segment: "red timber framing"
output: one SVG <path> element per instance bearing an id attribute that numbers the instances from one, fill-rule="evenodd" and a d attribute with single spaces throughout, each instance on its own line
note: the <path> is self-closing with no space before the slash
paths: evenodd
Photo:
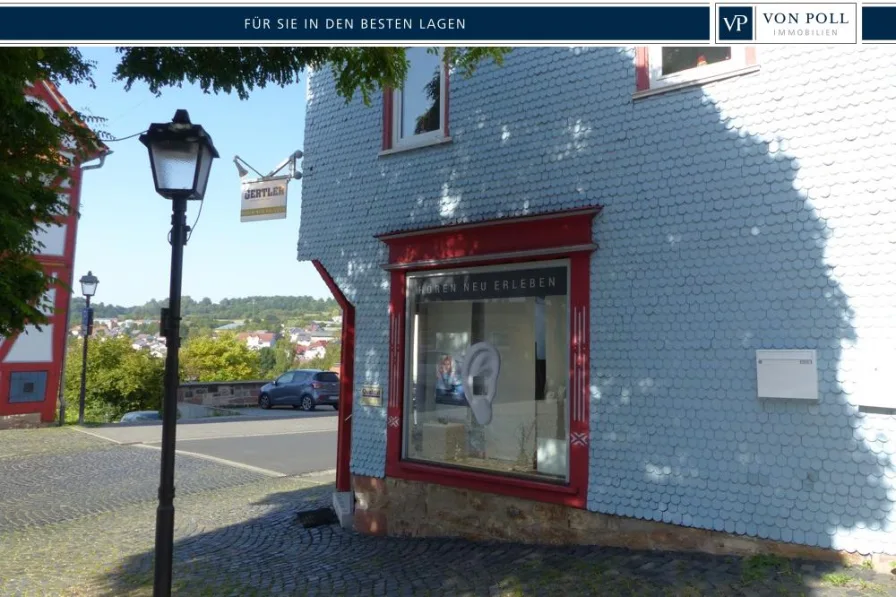
<path id="1" fill-rule="evenodd" d="M 342 492 L 351 490 L 350 473 L 351 443 L 353 402 L 355 331 L 355 309 L 338 287 L 335 281 L 319 260 L 313 260 L 312 262 L 342 310 L 343 315 L 341 345 L 340 376 L 340 393 L 337 429 L 337 457 L 336 490 Z"/>
<path id="2" fill-rule="evenodd" d="M 590 346 L 590 258 L 596 247 L 592 239 L 592 222 L 600 207 L 595 207 L 469 224 L 382 235 L 377 237 L 388 246 L 389 262 L 382 267 L 391 272 L 389 371 L 389 389 L 387 409 L 387 443 L 386 476 L 445 485 L 582 508 L 586 506 L 588 479 L 590 432 L 589 396 Z M 406 390 L 405 349 L 406 280 L 409 273 L 464 265 L 477 266 L 546 261 L 568 258 L 570 266 L 570 362 L 569 481 L 566 485 L 445 467 L 402 459 L 404 394 Z"/>
<path id="3" fill-rule="evenodd" d="M 63 371 L 63 366 L 68 326 L 71 290 L 74 279 L 73 270 L 77 231 L 81 184 L 81 164 L 87 160 L 94 159 L 107 149 L 100 144 L 100 153 L 92 156 L 76 156 L 68 175 L 68 187 L 63 186 L 63 180 L 55 180 L 52 184 L 69 203 L 69 212 L 56 218 L 57 223 L 66 227 L 62 255 L 36 255 L 46 273 L 54 275 L 61 281 L 55 288 L 54 312 L 49 315 L 49 323 L 52 327 L 51 361 L 6 363 L 5 360 L 18 336 L 6 338 L 0 346 L 0 416 L 33 413 L 39 413 L 43 422 L 52 422 L 55 418 L 55 412 Z M 44 401 L 15 403 L 10 402 L 10 377 L 12 373 L 41 371 L 47 372 Z M 41 101 L 55 112 L 73 113 L 74 111 L 54 85 L 48 82 L 38 82 L 25 90 L 25 94 Z M 50 326 L 42 326 L 43 330 L 37 333 L 46 333 Z"/>

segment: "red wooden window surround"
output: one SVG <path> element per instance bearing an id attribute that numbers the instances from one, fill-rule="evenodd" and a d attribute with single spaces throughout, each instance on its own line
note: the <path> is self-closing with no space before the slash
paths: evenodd
<path id="1" fill-rule="evenodd" d="M 636 91 L 644 91 L 650 89 L 649 58 L 649 49 L 645 46 L 636 47 L 635 56 L 636 84 Z M 757 55 L 755 47 L 749 46 L 743 49 L 745 54 L 745 66 L 753 66 L 757 64 Z"/>
<path id="2" fill-rule="evenodd" d="M 587 494 L 590 434 L 589 418 L 590 316 L 590 255 L 597 248 L 592 239 L 592 221 L 601 208 L 595 207 L 465 225 L 461 225 L 382 235 L 377 237 L 388 246 L 389 262 L 383 267 L 391 272 L 389 369 L 386 476 L 420 481 L 584 508 Z M 403 417 L 405 382 L 405 347 L 406 277 L 409 272 L 457 267 L 534 262 L 560 258 L 570 259 L 569 311 L 570 323 L 569 352 L 569 484 L 559 484 L 459 469 L 402 459 Z"/>

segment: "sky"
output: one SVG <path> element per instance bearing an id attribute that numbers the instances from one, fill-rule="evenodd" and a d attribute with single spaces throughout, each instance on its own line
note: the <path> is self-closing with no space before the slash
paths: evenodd
<path id="1" fill-rule="evenodd" d="M 178 108 L 187 109 L 194 124 L 201 124 L 212 137 L 221 158 L 213 162 L 202 213 L 184 253 L 183 295 L 199 300 L 205 297 L 217 302 L 224 298 L 273 295 L 308 295 L 319 298 L 332 296 L 311 263 L 296 261 L 301 199 L 301 180 L 289 182 L 287 219 L 240 223 L 240 179 L 232 160 L 236 154 L 261 173 L 267 173 L 298 148 L 303 150 L 306 79 L 285 89 L 276 86 L 254 91 L 244 102 L 235 95 L 204 94 L 197 86 L 165 89 L 159 98 L 137 83 L 128 91 L 111 77 L 118 60 L 114 48 L 80 48 L 86 58 L 97 62 L 94 72 L 96 86 L 63 84 L 59 89 L 75 110 L 109 119 L 100 127 L 118 139 L 144 131 L 151 122 L 169 122 Z M 126 306 L 139 305 L 153 298 L 161 300 L 168 296 L 171 248 L 167 241 L 171 220 L 171 202 L 155 194 L 147 149 L 135 138 L 107 143 L 113 151 L 101 169 L 84 171 L 81 195 L 81 210 L 75 258 L 75 281 L 89 270 L 101 280 L 93 301 Z M 192 227 L 200 204 L 193 200 L 188 204 L 187 221 Z"/>

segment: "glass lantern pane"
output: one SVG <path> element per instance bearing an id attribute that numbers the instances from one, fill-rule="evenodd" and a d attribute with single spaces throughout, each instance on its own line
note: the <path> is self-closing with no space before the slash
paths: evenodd
<path id="1" fill-rule="evenodd" d="M 180 190 L 192 190 L 194 182 L 200 145 L 196 143 L 187 144 L 182 141 L 177 142 L 167 141 L 155 141 L 151 147 L 157 187 L 161 189 Z"/>
<path id="2" fill-rule="evenodd" d="M 98 282 L 81 282 L 82 295 L 87 296 L 94 296 L 97 288 Z"/>
<path id="3" fill-rule="evenodd" d="M 213 158 L 212 153 L 208 146 L 204 144 L 201 145 L 200 160 L 198 166 L 198 174 L 196 182 L 196 198 L 200 199 L 204 196 L 210 172 L 210 168 Z"/>

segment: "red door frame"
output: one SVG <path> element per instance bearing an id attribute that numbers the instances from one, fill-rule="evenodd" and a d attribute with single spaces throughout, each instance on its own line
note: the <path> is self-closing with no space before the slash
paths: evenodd
<path id="1" fill-rule="evenodd" d="M 336 487 L 337 491 L 343 492 L 351 490 L 350 471 L 353 398 L 355 337 L 355 308 L 346 298 L 330 274 L 319 260 L 311 261 L 341 308 L 343 313 L 341 343 L 340 377 L 340 396 L 338 413 Z"/>
<path id="2" fill-rule="evenodd" d="M 383 267 L 391 271 L 389 377 L 389 396 L 387 418 L 386 476 L 439 484 L 582 508 L 586 507 L 589 468 L 590 420 L 589 404 L 590 338 L 590 258 L 597 245 L 592 242 L 592 222 L 601 207 L 595 206 L 586 208 L 494 221 L 383 235 L 379 237 L 389 248 L 389 263 Z M 454 469 L 425 463 L 403 460 L 402 455 L 404 388 L 406 280 L 408 272 L 510 263 L 531 263 L 560 258 L 569 259 L 571 285 L 569 291 L 570 324 L 569 353 L 569 396 L 570 406 L 569 435 L 569 482 L 563 485 L 541 481 L 507 477 L 477 471 Z"/>

